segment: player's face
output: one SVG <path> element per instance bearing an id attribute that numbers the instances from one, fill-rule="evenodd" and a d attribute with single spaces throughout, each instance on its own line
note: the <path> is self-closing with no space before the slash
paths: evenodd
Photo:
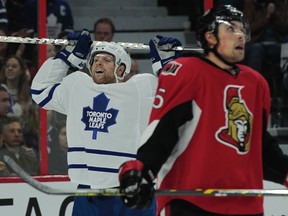
<path id="1" fill-rule="evenodd" d="M 222 23 L 219 25 L 218 32 L 218 46 L 217 50 L 220 55 L 227 61 L 232 63 L 241 61 L 244 59 L 245 49 L 245 45 L 246 41 L 245 36 L 245 31 L 242 23 L 237 21 L 232 21 L 229 23 Z"/>
<path id="2" fill-rule="evenodd" d="M 91 67 L 92 77 L 95 83 L 100 84 L 104 84 L 115 83 L 116 81 L 116 79 L 114 75 L 115 65 L 115 59 L 113 55 L 106 53 L 99 53 L 94 56 L 93 62 Z"/>

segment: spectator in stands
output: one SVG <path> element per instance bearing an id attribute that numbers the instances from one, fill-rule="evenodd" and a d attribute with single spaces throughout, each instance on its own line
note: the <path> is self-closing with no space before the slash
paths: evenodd
<path id="1" fill-rule="evenodd" d="M 248 44 L 248 53 L 247 64 L 252 67 L 258 71 L 262 71 L 263 59 L 269 60 L 268 59 L 280 62 L 280 57 L 281 43 L 288 31 L 287 8 L 287 1 L 253 0 L 245 0 L 244 7 L 244 14 L 250 25 L 251 31 L 251 40 Z"/>
<path id="2" fill-rule="evenodd" d="M 48 158 L 48 162 L 49 174 L 67 174 L 68 172 L 67 157 L 67 152 L 68 146 L 67 142 L 66 129 L 66 121 L 59 121 L 56 127 L 57 129 L 56 135 L 54 141 L 50 144 L 51 150 Z"/>
<path id="3" fill-rule="evenodd" d="M 64 0 L 47 0 L 47 15 L 46 13 L 47 19 L 47 37 L 52 38 L 57 38 L 60 33 L 63 32 L 69 32 L 73 31 L 74 23 L 71 9 L 68 1 Z M 37 17 L 37 0 L 27 0 L 25 6 L 25 10 L 24 14 L 26 19 L 26 24 L 30 30 L 37 32 L 37 24 L 38 26 Z"/>
<path id="4" fill-rule="evenodd" d="M 6 88 L 0 85 L 0 121 L 4 118 L 8 117 L 7 116 L 7 113 L 10 106 L 9 100 L 9 96 Z"/>
<path id="5" fill-rule="evenodd" d="M 283 74 L 280 67 L 281 49 L 281 44 L 288 32 L 288 21 L 287 12 L 288 4 L 286 0 L 245 0 L 244 5 L 244 15 L 250 24 L 251 34 L 251 41 L 247 43 L 244 63 L 260 72 L 264 76 L 268 83 L 271 91 L 272 107 L 272 111 L 277 109 L 277 113 L 272 112 L 271 125 L 275 127 L 283 126 L 284 123 L 282 115 L 282 107 L 288 101 L 287 90 L 285 90 L 283 83 Z"/>
<path id="6" fill-rule="evenodd" d="M 38 117 L 37 119 L 38 108 L 36 104 L 32 101 L 30 93 L 30 86 L 28 80 L 28 75 L 23 61 L 20 57 L 16 56 L 9 56 L 5 61 L 0 76 L 0 81 L 1 85 L 5 87 L 8 92 L 10 105 L 7 116 L 15 116 L 20 117 L 23 122 L 25 139 L 29 139 L 28 144 L 36 150 L 38 150 Z"/>
<path id="7" fill-rule="evenodd" d="M 270 86 L 271 90 L 273 90 L 272 86 L 272 79 L 276 78 L 279 83 L 282 83 L 282 74 L 280 68 L 280 64 L 281 44 L 283 41 L 283 39 L 288 32 L 288 22 L 287 11 L 288 5 L 287 1 L 273 0 L 245 0 L 244 5 L 244 15 L 248 21 L 250 25 L 251 33 L 251 41 L 247 45 L 244 63 L 256 70 L 260 72 L 267 80 Z M 271 93 L 273 97 L 273 91 Z"/>
<path id="8" fill-rule="evenodd" d="M 94 39 L 97 41 L 104 41 L 111 42 L 113 39 L 114 34 L 116 30 L 115 27 L 115 26 L 111 19 L 104 17 L 105 18 L 101 18 L 95 22 L 93 31 L 94 33 Z"/>
<path id="9" fill-rule="evenodd" d="M 0 79 L 0 81 L 4 87 L 8 90 L 10 103 L 11 109 L 10 107 L 9 115 L 17 116 L 21 116 L 23 113 L 27 112 L 29 105 L 32 101 L 30 96 L 29 89 L 30 89 L 28 81 L 29 74 L 26 71 L 25 65 L 23 61 L 20 57 L 16 56 L 10 56 L 5 60 Z"/>
<path id="10" fill-rule="evenodd" d="M 32 175 L 36 175 L 39 174 L 39 165 L 36 156 L 36 154 L 33 149 L 27 147 L 26 143 L 24 143 L 23 132 L 23 127 L 20 120 L 16 117 L 9 117 L 2 121 L 1 120 L 0 129 L 0 135 L 3 141 L 4 146 L 0 150 L 0 161 L 4 161 L 3 156 L 7 155 L 14 159 L 25 171 Z M 10 176 L 15 176 L 12 170 L 8 169 Z"/>

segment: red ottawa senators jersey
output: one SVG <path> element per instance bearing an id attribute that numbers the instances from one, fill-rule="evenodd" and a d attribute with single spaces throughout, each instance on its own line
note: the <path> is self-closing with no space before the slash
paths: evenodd
<path id="1" fill-rule="evenodd" d="M 138 152 L 138 158 L 151 168 L 157 174 L 157 189 L 263 189 L 262 138 L 263 128 L 267 128 L 267 121 L 270 110 L 270 94 L 268 85 L 264 78 L 256 71 L 244 65 L 236 65 L 232 73 L 219 68 L 209 61 L 196 57 L 184 57 L 168 63 L 163 69 L 159 78 L 158 88 L 148 126 L 142 138 L 142 145 Z M 183 199 L 207 211 L 222 214 L 256 214 L 263 213 L 263 197 L 238 197 L 158 196 L 158 212 L 172 199 Z"/>

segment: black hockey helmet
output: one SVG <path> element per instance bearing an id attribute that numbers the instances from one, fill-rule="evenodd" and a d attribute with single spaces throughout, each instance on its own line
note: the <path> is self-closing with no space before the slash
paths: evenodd
<path id="1" fill-rule="evenodd" d="M 207 47 L 207 42 L 205 38 L 205 33 L 208 31 L 212 32 L 216 37 L 217 39 L 218 27 L 221 22 L 222 23 L 229 23 L 232 21 L 238 21 L 242 23 L 244 27 L 244 33 L 246 37 L 246 41 L 250 41 L 250 34 L 249 25 L 245 18 L 244 17 L 242 12 L 238 10 L 234 7 L 230 5 L 221 5 L 221 6 L 214 8 L 213 8 L 209 10 L 199 19 L 196 32 L 196 38 L 199 44 L 204 50 L 206 54 L 209 49 L 209 47 Z"/>

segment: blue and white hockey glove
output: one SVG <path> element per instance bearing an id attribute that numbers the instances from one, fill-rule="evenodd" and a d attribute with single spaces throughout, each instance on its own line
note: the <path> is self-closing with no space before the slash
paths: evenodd
<path id="1" fill-rule="evenodd" d="M 165 37 L 158 35 L 155 38 L 150 40 L 149 42 L 151 61 L 152 59 L 152 67 L 154 74 L 158 76 L 160 72 L 164 65 L 168 63 L 168 62 L 181 56 L 181 52 L 172 50 L 175 47 L 181 46 L 182 45 L 180 41 L 179 40 L 175 38 Z"/>
<path id="2" fill-rule="evenodd" d="M 87 60 L 87 56 L 90 50 L 90 47 L 92 43 L 91 37 L 89 32 L 85 29 L 84 28 L 82 32 L 73 32 L 68 34 L 67 37 L 68 40 L 76 40 L 78 41 L 76 45 L 69 49 L 69 46 L 68 46 L 61 50 L 56 54 L 55 58 L 59 58 L 65 62 L 70 67 L 69 69 L 73 71 L 76 71 L 83 68 L 86 64 Z"/>
<path id="3" fill-rule="evenodd" d="M 152 202 L 154 195 L 155 191 L 154 186 L 154 176 L 151 170 L 146 169 L 141 161 L 137 160 L 128 161 L 121 165 L 119 172 L 120 189 L 124 192 L 125 196 L 121 196 L 124 203 L 127 207 L 135 209 L 140 209 L 147 208 Z"/>

